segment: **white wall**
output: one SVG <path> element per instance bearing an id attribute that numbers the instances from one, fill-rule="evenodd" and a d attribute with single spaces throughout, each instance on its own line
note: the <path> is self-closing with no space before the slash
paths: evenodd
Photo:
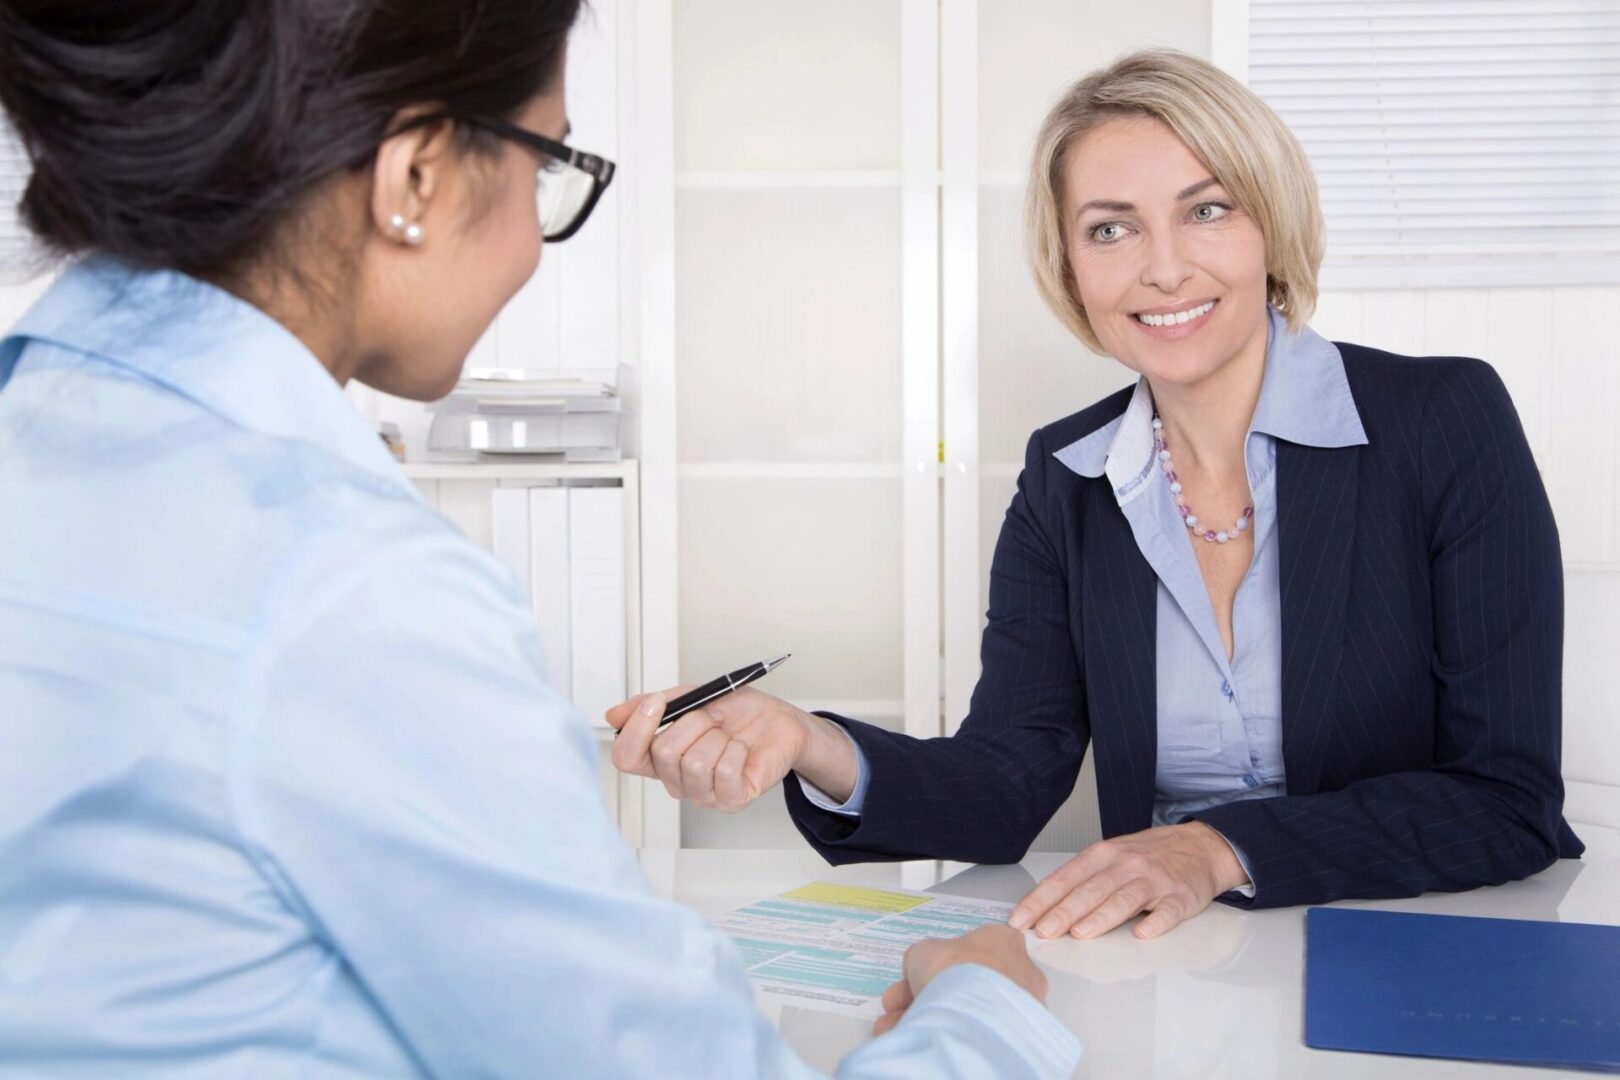
<path id="1" fill-rule="evenodd" d="M 54 279 L 51 275 L 41 275 L 28 280 L 0 282 L 0 335 L 15 324 Z"/>

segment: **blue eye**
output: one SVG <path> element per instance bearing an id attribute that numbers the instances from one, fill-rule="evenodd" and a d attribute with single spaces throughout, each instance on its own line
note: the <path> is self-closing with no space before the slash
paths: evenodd
<path id="1" fill-rule="evenodd" d="M 1114 243 L 1124 235 L 1124 226 L 1117 222 L 1109 222 L 1094 227 L 1091 231 L 1092 240 L 1102 243 Z"/>
<path id="2" fill-rule="evenodd" d="M 1207 222 L 1218 220 L 1225 216 L 1231 208 L 1222 203 L 1210 202 L 1201 204 L 1194 209 L 1193 216 L 1196 221 Z"/>

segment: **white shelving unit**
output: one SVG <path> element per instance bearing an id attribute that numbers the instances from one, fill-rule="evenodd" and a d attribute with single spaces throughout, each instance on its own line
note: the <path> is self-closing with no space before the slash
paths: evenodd
<path id="1" fill-rule="evenodd" d="M 764 688 L 809 708 L 827 707 L 919 736 L 945 735 L 962 718 L 976 677 L 990 553 L 1030 432 L 1129 381 L 1114 363 L 1087 355 L 1041 306 L 1019 255 L 1019 218 L 1028 146 L 1049 103 L 1068 82 L 1126 50 L 1155 43 L 1210 54 L 1210 0 L 1173 0 L 1149 10 L 1083 0 L 840 0 L 809 6 L 784 0 L 651 0 L 637 5 L 640 56 L 658 56 L 670 104 L 636 121 L 669 126 L 637 137 L 658 149 L 668 194 L 642 200 L 641 222 L 667 306 L 643 307 L 642 337 L 674 345 L 663 361 L 680 374 L 672 421 L 675 468 L 647 477 L 645 498 L 675 509 L 679 525 L 674 566 L 680 680 L 702 680 L 772 649 L 796 655 Z M 733 817 L 673 807 L 660 790 L 648 796 L 649 835 L 694 846 L 799 844 L 775 794 Z M 1073 810 L 1060 816 L 1039 846 L 1073 850 L 1088 829 L 1084 783 Z"/>
<path id="2" fill-rule="evenodd" d="M 643 684 L 640 489 L 640 464 L 632 459 L 611 463 L 568 464 L 525 461 L 474 463 L 408 462 L 403 465 L 404 474 L 417 485 L 426 499 L 460 527 L 470 538 L 488 548 L 491 543 L 492 492 L 499 487 L 571 486 L 585 484 L 622 486 L 625 498 L 625 568 L 626 686 L 628 695 L 640 694 Z M 613 730 L 591 716 L 599 741 L 604 744 L 599 767 L 604 796 L 628 841 L 637 847 L 644 842 L 644 782 L 639 778 L 619 776 L 607 761 L 605 745 Z"/>

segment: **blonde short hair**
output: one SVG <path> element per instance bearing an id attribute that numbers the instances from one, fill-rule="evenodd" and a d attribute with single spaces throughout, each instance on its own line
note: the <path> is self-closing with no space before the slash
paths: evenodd
<path id="1" fill-rule="evenodd" d="M 1050 111 L 1039 130 L 1026 193 L 1025 236 L 1028 257 L 1041 295 L 1058 317 L 1090 350 L 1106 354 L 1078 297 L 1068 256 L 1063 197 L 1064 162 L 1069 151 L 1087 132 L 1114 118 L 1145 117 L 1162 121 L 1204 163 L 1241 208 L 1260 226 L 1265 244 L 1268 302 L 1283 312 L 1292 330 L 1302 330 L 1316 307 L 1317 275 L 1324 251 L 1324 226 L 1313 172 L 1299 142 L 1279 118 L 1255 93 L 1211 64 L 1178 50 L 1161 49 L 1136 52 L 1075 82 Z"/>

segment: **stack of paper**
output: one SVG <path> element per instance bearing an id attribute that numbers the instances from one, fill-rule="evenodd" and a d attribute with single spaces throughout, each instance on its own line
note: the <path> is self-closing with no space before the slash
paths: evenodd
<path id="1" fill-rule="evenodd" d="M 764 999 L 822 1011 L 874 1018 L 882 1014 L 881 997 L 888 986 L 901 978 L 904 954 L 911 945 L 928 938 L 953 938 L 985 925 L 1005 924 L 1013 904 L 957 896 L 817 883 L 739 908 L 716 919 L 714 924 L 734 940 L 742 955 L 757 994 Z"/>
<path id="2" fill-rule="evenodd" d="M 429 433 L 429 456 L 436 460 L 477 461 L 485 455 L 561 455 L 565 461 L 614 461 L 620 458 L 620 400 L 616 393 L 617 371 L 595 370 L 543 375 L 511 369 L 469 369 L 450 395 L 428 407 L 434 417 Z"/>

